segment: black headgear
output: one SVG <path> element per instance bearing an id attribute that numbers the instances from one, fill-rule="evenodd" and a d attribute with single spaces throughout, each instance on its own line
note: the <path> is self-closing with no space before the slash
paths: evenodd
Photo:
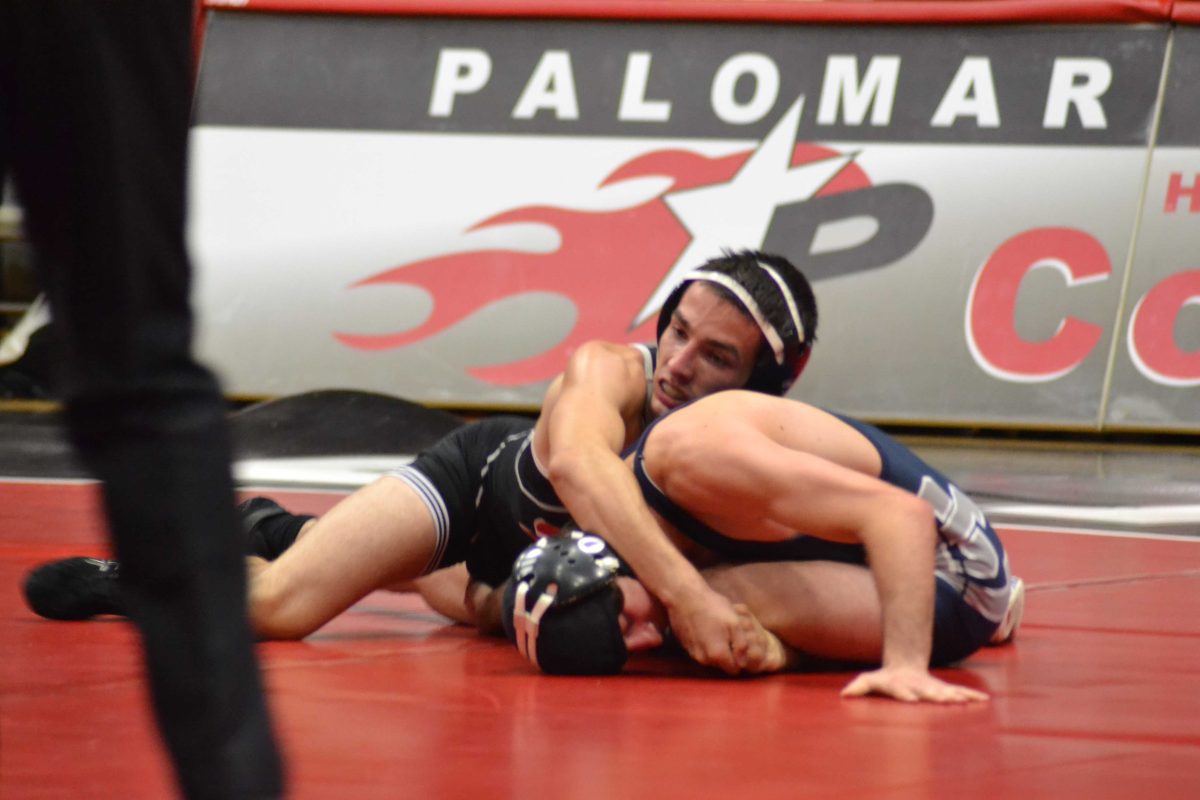
<path id="1" fill-rule="evenodd" d="M 599 537 L 576 530 L 564 530 L 559 536 L 542 538 L 527 548 L 515 562 L 512 576 L 504 593 L 502 618 L 506 634 L 527 659 L 549 674 L 612 674 L 620 671 L 628 656 L 619 621 L 623 605 L 623 595 L 615 580 L 623 565 L 616 553 Z"/>
<path id="2" fill-rule="evenodd" d="M 744 388 L 779 396 L 785 394 L 804 368 L 811 351 L 812 332 L 806 331 L 796 297 L 780 268 L 768 263 L 764 258 L 785 262 L 780 258 L 750 251 L 745 251 L 713 260 L 684 274 L 682 279 L 665 300 L 658 316 L 656 338 L 660 341 L 687 287 L 696 280 L 707 281 L 719 285 L 732 294 L 758 326 L 768 345 L 757 361 Z M 776 297 L 783 302 L 773 303 L 774 312 L 765 311 L 767 298 Z"/>

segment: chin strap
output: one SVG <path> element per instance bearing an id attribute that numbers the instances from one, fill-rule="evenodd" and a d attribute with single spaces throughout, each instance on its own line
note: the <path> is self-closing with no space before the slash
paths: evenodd
<path id="1" fill-rule="evenodd" d="M 551 584 L 541 595 L 531 611 L 525 611 L 527 594 L 531 584 L 527 580 L 518 584 L 513 614 L 513 624 L 517 646 L 522 655 L 535 665 L 538 665 L 537 654 L 537 638 L 541 620 L 554 601 L 557 591 L 557 585 Z"/>

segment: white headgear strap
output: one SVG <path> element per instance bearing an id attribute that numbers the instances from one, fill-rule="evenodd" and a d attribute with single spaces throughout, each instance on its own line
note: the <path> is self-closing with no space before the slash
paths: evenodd
<path id="1" fill-rule="evenodd" d="M 541 620 L 548 609 L 554 602 L 557 586 L 552 584 L 541 594 L 532 610 L 526 611 L 526 598 L 531 584 L 527 580 L 518 584 L 513 613 L 513 623 L 517 647 L 521 654 L 537 666 L 537 639 Z"/>
<path id="2" fill-rule="evenodd" d="M 734 294 L 747 310 L 760 329 L 771 348 L 774 355 L 776 364 L 782 365 L 785 357 L 785 346 L 779 331 L 765 316 L 751 294 L 738 282 L 724 273 L 699 269 L 687 272 L 681 280 L 703 280 L 719 284 Z M 754 262 L 767 273 L 780 288 L 792 318 L 800 343 L 805 340 L 804 328 L 800 323 L 798 311 L 791 293 L 782 279 L 776 272 L 760 262 Z"/>
<path id="3" fill-rule="evenodd" d="M 790 289 L 776 270 L 762 261 L 756 261 L 757 265 L 767 273 L 778 286 L 786 304 L 800 343 L 806 342 L 806 332 L 800 318 L 799 312 L 793 295 Z"/>

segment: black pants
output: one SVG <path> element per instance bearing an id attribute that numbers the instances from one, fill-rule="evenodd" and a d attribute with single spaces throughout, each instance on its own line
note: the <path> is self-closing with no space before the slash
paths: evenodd
<path id="1" fill-rule="evenodd" d="M 235 515 L 223 402 L 214 377 L 191 357 L 190 267 L 184 244 L 187 136 L 190 117 L 192 0 L 0 0 L 0 172 L 11 172 L 62 345 L 62 393 L 71 436 L 87 464 L 104 484 L 106 509 L 130 614 L 141 631 L 155 712 L 185 794 L 190 798 L 274 797 L 282 794 L 280 768 L 245 612 L 245 573 Z"/>

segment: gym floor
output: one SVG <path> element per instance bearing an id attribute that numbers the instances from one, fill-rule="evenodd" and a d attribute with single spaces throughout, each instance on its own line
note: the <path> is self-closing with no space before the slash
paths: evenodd
<path id="1" fill-rule="evenodd" d="M 413 596 L 376 593 L 305 641 L 263 643 L 260 653 L 295 798 L 493 797 L 630 798 L 738 797 L 771 798 L 1189 798 L 1200 797 L 1200 458 L 1188 448 L 918 439 L 909 443 L 973 494 L 997 521 L 1015 570 L 1029 584 L 1025 620 L 1015 644 L 983 650 L 941 676 L 986 690 L 991 702 L 963 707 L 908 705 L 880 699 L 840 700 L 838 691 L 854 673 L 800 674 L 729 680 L 667 655 L 640 656 L 616 678 L 554 678 L 535 674 L 507 643 L 449 623 Z M 0 414 L 0 794 L 5 800 L 172 797 L 173 786 L 145 699 L 136 634 L 123 619 L 67 623 L 44 621 L 24 608 L 19 586 L 26 571 L 47 559 L 108 552 L 96 487 L 73 461 L 51 414 Z M 387 399 L 331 393 L 266 404 L 233 415 L 239 478 L 246 494 L 269 494 L 295 510 L 319 513 L 381 469 L 422 444 L 459 420 Z M 326 442 L 314 420 L 370 409 L 372 431 L 337 425 Z"/>

